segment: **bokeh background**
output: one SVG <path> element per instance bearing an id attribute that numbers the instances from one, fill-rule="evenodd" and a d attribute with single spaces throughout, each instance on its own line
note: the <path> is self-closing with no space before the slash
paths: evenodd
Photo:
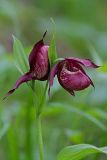
<path id="1" fill-rule="evenodd" d="M 38 147 L 35 114 L 35 109 L 33 106 L 32 97 L 32 93 L 25 83 L 10 97 L 5 101 L 1 101 L 7 91 L 12 87 L 16 80 L 20 75 L 14 64 L 13 53 L 13 42 L 12 35 L 15 35 L 22 43 L 27 54 L 29 54 L 30 49 L 36 41 L 39 41 L 46 29 L 48 32 L 44 42 L 49 44 L 52 37 L 54 26 L 50 18 L 52 17 L 55 22 L 56 28 L 56 44 L 59 57 L 74 56 L 84 58 L 89 58 L 99 65 L 101 65 L 101 68 L 93 71 L 91 70 L 87 70 L 95 85 L 95 90 L 91 87 L 83 91 L 77 93 L 75 97 L 70 96 L 67 92 L 62 89 L 56 80 L 52 90 L 51 96 L 50 100 L 47 96 L 47 106 L 44 110 L 42 117 L 43 135 L 45 147 L 44 146 L 45 159 L 50 160 L 55 160 L 58 152 L 65 146 L 83 143 L 87 143 L 95 145 L 99 147 L 103 146 L 107 146 L 107 59 L 107 0 L 28 0 L 0 0 L 0 99 L 1 97 L 0 106 L 0 160 L 33 160 L 38 159 Z M 87 157 L 86 160 L 106 160 L 107 158 L 105 155 L 98 154 Z"/>

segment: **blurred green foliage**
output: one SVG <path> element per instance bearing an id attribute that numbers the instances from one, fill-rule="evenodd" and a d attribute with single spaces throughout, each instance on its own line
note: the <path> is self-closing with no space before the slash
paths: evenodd
<path id="1" fill-rule="evenodd" d="M 53 25 L 50 20 L 51 16 L 53 18 L 56 24 L 56 38 L 57 50 L 59 57 L 74 56 L 84 57 L 93 59 L 97 63 L 101 65 L 102 67 L 96 71 L 89 71 L 89 72 L 95 85 L 95 90 L 91 87 L 83 91 L 77 93 L 75 97 L 70 96 L 69 94 L 60 87 L 56 80 L 52 90 L 50 100 L 47 95 L 47 105 L 42 116 L 43 135 L 45 147 L 44 149 L 45 155 L 45 159 L 50 160 L 54 160 L 57 154 L 63 147 L 74 144 L 87 143 L 95 145 L 99 147 L 103 146 L 107 146 L 107 59 L 106 61 L 107 55 L 107 0 L 56 0 L 52 1 L 48 0 L 30 0 L 32 1 L 24 0 L 0 0 L 0 99 L 1 97 L 0 106 L 0 160 L 31 160 L 38 159 L 38 149 L 37 144 L 38 144 L 35 119 L 35 108 L 33 107 L 32 94 L 28 86 L 24 84 L 10 97 L 5 101 L 1 101 L 7 91 L 13 86 L 16 80 L 20 75 L 14 64 L 12 44 L 13 43 L 12 34 L 19 38 L 24 45 L 26 54 L 29 54 L 30 48 L 37 40 L 41 38 L 45 30 L 48 30 L 47 38 L 45 40 L 48 44 L 52 36 L 53 30 Z M 86 160 L 105 160 L 107 159 L 105 155 L 94 155 L 86 158 Z"/>

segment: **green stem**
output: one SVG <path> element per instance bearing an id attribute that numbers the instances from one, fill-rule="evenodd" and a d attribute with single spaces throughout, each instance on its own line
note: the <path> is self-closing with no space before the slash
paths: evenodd
<path id="1" fill-rule="evenodd" d="M 43 141 L 42 134 L 41 119 L 41 115 L 42 109 L 44 105 L 46 97 L 46 93 L 48 86 L 48 79 L 46 83 L 46 84 L 42 98 L 42 99 L 39 106 L 37 108 L 36 106 L 36 111 L 37 125 L 37 130 L 38 136 L 39 148 L 40 160 L 44 160 L 43 147 Z M 32 89 L 34 92 L 35 94 L 35 83 L 36 82 L 32 81 Z"/>
<path id="2" fill-rule="evenodd" d="M 33 160 L 32 147 L 32 141 L 31 128 L 32 123 L 31 118 L 31 107 L 29 106 L 27 106 L 26 111 L 26 157 L 27 155 L 26 159 L 29 160 Z"/>
<path id="3" fill-rule="evenodd" d="M 17 137 L 18 138 L 16 133 L 15 135 L 15 132 L 12 125 L 11 127 L 10 125 L 10 127 L 7 133 L 8 147 L 9 155 L 9 159 L 12 160 L 19 160 L 20 158 L 19 159 L 18 145 L 18 141 Z"/>
<path id="4" fill-rule="evenodd" d="M 43 144 L 42 131 L 41 123 L 41 119 L 40 114 L 37 118 L 37 128 L 38 134 L 39 148 L 40 160 L 44 160 L 44 157 L 43 154 L 44 156 L 43 151 Z"/>
<path id="5" fill-rule="evenodd" d="M 47 80 L 44 91 L 41 102 L 39 106 L 39 111 L 38 115 L 41 114 L 42 110 L 43 109 L 46 97 L 46 93 L 48 86 L 48 80 Z"/>

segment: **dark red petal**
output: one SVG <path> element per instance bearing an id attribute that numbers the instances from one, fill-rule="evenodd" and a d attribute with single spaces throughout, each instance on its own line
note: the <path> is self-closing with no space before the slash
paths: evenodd
<path id="1" fill-rule="evenodd" d="M 46 31 L 43 36 L 42 40 L 41 40 L 35 44 L 35 46 L 33 48 L 29 57 L 30 71 L 32 75 L 32 78 L 34 79 L 43 80 L 41 81 L 46 80 L 48 79 L 50 69 L 48 55 L 48 50 L 49 46 L 48 45 L 44 45 L 43 38 L 45 37 L 46 33 Z"/>
<path id="2" fill-rule="evenodd" d="M 72 88 L 71 87 L 67 87 L 60 78 L 58 73 L 57 78 L 58 76 L 58 80 L 61 86 L 66 90 L 73 96 L 75 96 L 75 94 Z"/>
<path id="3" fill-rule="evenodd" d="M 87 76 L 90 80 L 91 85 L 95 88 L 95 87 L 90 77 L 86 74 L 85 70 L 81 67 L 82 66 L 77 63 L 75 63 L 75 67 L 77 68 Z"/>
<path id="4" fill-rule="evenodd" d="M 40 50 L 42 46 L 44 46 L 43 38 L 45 37 L 47 31 L 46 31 L 43 36 L 43 37 L 40 41 L 35 44 L 29 56 L 29 61 L 30 69 L 32 70 L 34 68 L 37 54 L 39 50 Z"/>
<path id="5" fill-rule="evenodd" d="M 94 63 L 89 59 L 83 59 L 72 57 L 70 57 L 65 59 L 70 60 L 71 60 L 71 61 L 79 63 L 87 67 L 93 68 L 97 68 L 101 66 L 99 66 Z"/>
<path id="6" fill-rule="evenodd" d="M 48 94 L 50 97 L 50 89 L 53 84 L 54 78 L 57 72 L 58 66 L 58 64 L 55 64 L 52 69 L 50 73 L 49 80 L 49 87 Z"/>
<path id="7" fill-rule="evenodd" d="M 48 50 L 49 46 L 45 45 L 42 47 L 41 48 L 38 52 L 36 58 L 35 62 L 36 61 L 34 68 L 32 68 L 34 69 L 29 71 L 32 73 L 32 77 L 33 77 L 39 80 L 42 80 L 49 75 L 50 66 L 49 65 L 48 54 Z"/>
<path id="8" fill-rule="evenodd" d="M 59 62 L 58 65 L 57 70 L 57 74 L 58 80 L 61 86 L 66 90 L 66 85 L 65 87 L 60 79 L 60 74 L 63 69 L 63 67 L 69 67 L 68 66 L 69 65 L 71 69 L 72 66 L 70 66 L 72 64 L 66 63 L 68 61 L 64 60 L 63 60 Z M 70 88 L 70 90 L 68 87 L 67 91 L 73 96 L 75 96 L 75 95 L 74 91 Z M 67 66 L 66 66 L 66 65 L 67 65 Z"/>
<path id="9" fill-rule="evenodd" d="M 29 60 L 30 70 L 33 70 L 35 66 L 36 61 L 36 57 L 38 52 L 44 44 L 43 41 L 44 40 L 41 40 L 35 44 L 29 56 Z"/>
<path id="10" fill-rule="evenodd" d="M 14 86 L 6 95 L 3 99 L 5 99 L 13 93 L 22 83 L 32 80 L 31 75 L 30 77 L 30 73 L 26 73 L 26 74 L 20 77 L 16 82 Z"/>
<path id="11" fill-rule="evenodd" d="M 90 79 L 82 72 L 80 70 L 76 72 L 71 72 L 66 69 L 62 69 L 62 70 L 58 76 L 59 83 L 61 84 L 63 88 L 67 90 L 68 92 L 71 91 L 77 91 L 82 90 L 88 87 L 91 83 Z"/>

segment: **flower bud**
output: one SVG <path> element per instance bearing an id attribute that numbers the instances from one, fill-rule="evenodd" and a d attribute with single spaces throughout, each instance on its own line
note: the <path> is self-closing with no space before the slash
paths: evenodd
<path id="1" fill-rule="evenodd" d="M 48 77 L 50 69 L 49 61 L 48 56 L 48 50 L 49 46 L 44 44 L 43 39 L 45 37 L 46 33 L 47 32 L 45 32 L 42 39 L 34 45 L 34 46 L 29 56 L 29 62 L 30 70 L 19 78 L 16 82 L 14 86 L 7 94 L 5 98 L 13 93 L 15 90 L 16 89 L 23 83 L 31 80 L 41 80 L 43 81 L 48 79 Z"/>

